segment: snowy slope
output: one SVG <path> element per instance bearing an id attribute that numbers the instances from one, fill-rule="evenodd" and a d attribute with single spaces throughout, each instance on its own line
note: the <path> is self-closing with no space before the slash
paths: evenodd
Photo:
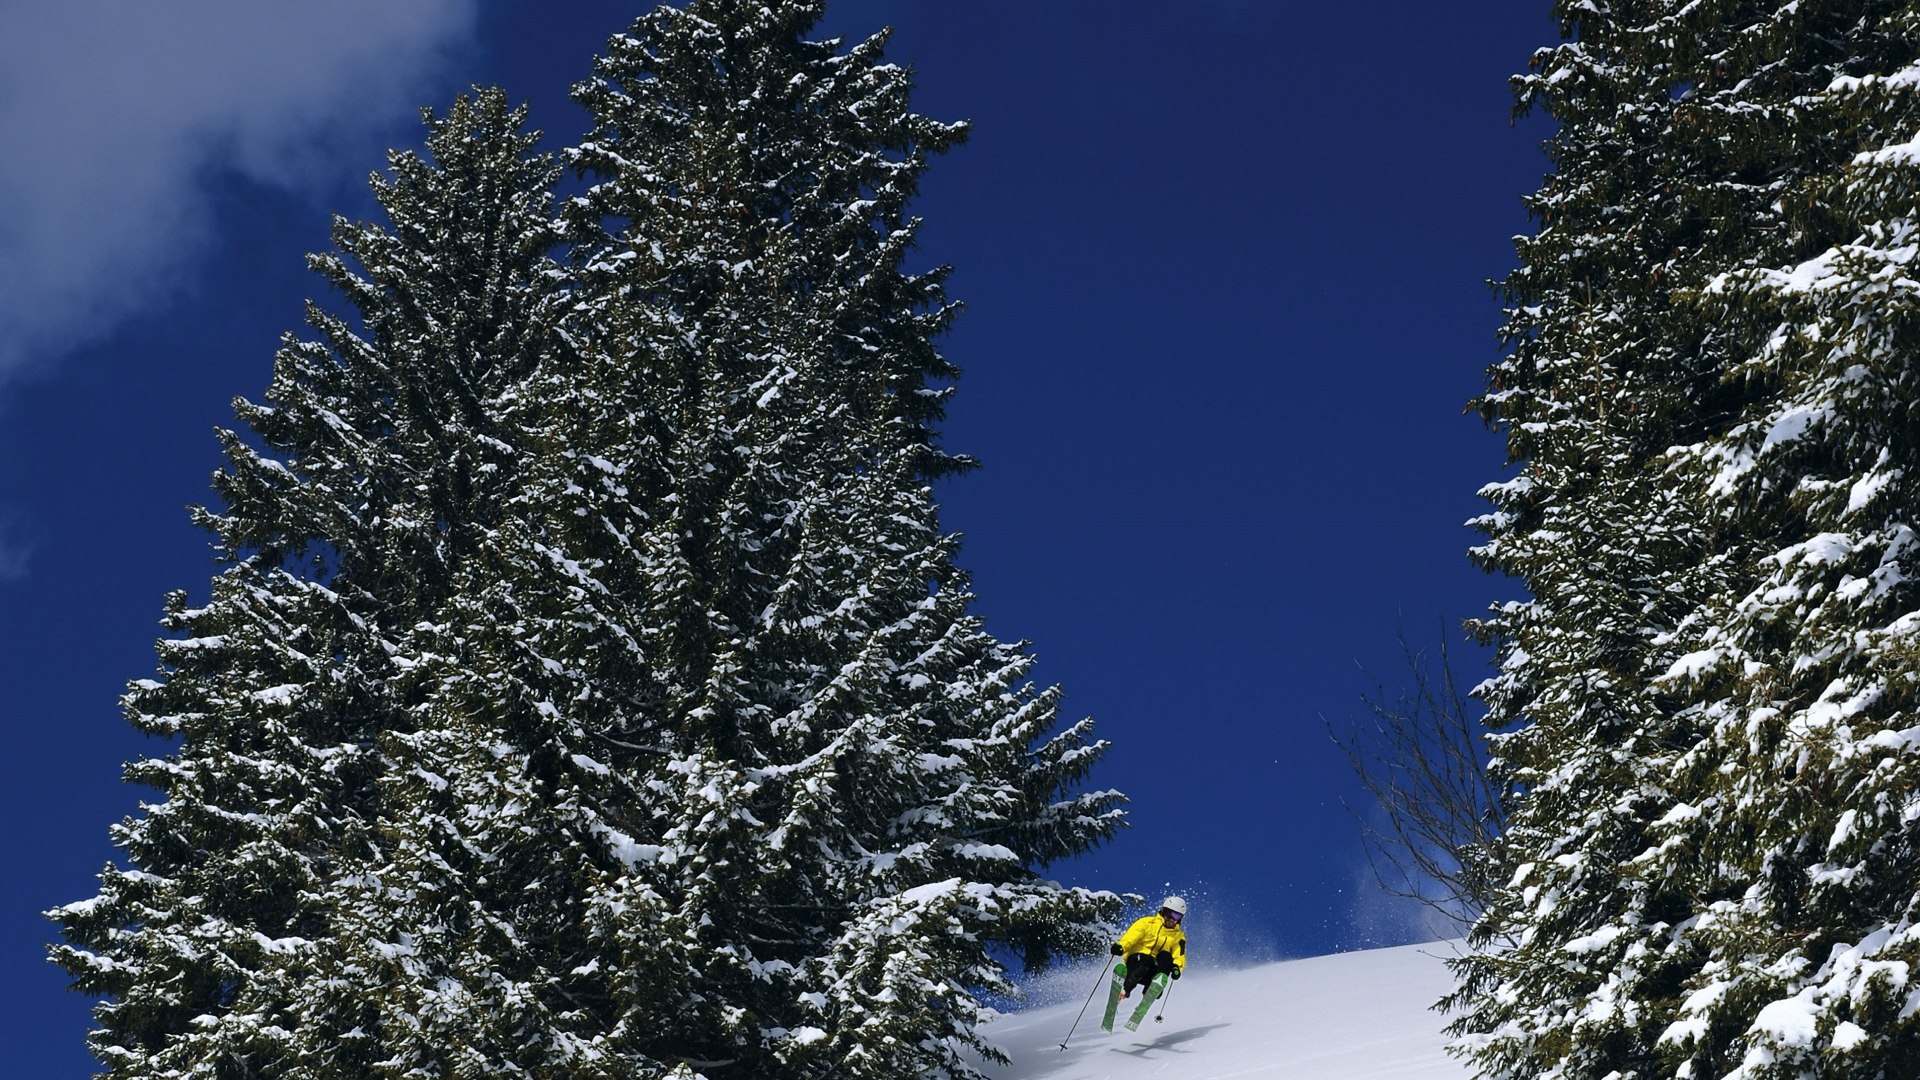
<path id="1" fill-rule="evenodd" d="M 1452 946 L 1438 943 L 1327 956 L 1231 971 L 1207 971 L 1196 957 L 1192 973 L 1173 986 L 1160 1024 L 1149 1017 L 1137 1032 L 1103 1033 L 1097 1026 L 1106 991 L 1102 989 L 1064 1052 L 1059 1046 L 1095 979 L 1092 969 L 1083 969 L 1073 1002 L 1004 1015 L 987 1026 L 988 1035 L 1012 1058 L 1012 1066 L 989 1071 L 1005 1080 L 1134 1080 L 1151 1077 L 1182 1080 L 1271 1077 L 1292 1080 L 1465 1080 L 1470 1070 L 1444 1053 L 1443 1017 L 1428 1008 L 1451 987 L 1442 959 Z"/>

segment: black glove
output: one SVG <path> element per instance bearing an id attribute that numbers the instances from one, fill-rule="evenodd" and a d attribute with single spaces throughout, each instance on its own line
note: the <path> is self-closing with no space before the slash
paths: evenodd
<path id="1" fill-rule="evenodd" d="M 1171 971 L 1171 978 L 1176 981 L 1180 979 L 1183 970 L 1177 967 Z"/>
<path id="2" fill-rule="evenodd" d="M 1110 946 L 1110 953 L 1112 956 L 1119 957 L 1123 956 L 1123 950 L 1117 943 Z"/>

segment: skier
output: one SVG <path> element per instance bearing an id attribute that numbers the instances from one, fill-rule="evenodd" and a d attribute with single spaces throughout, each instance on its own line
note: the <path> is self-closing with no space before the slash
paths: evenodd
<path id="1" fill-rule="evenodd" d="M 1106 1010 L 1100 1027 L 1111 1032 L 1119 1001 L 1129 996 L 1135 986 L 1144 987 L 1141 1001 L 1126 1022 L 1127 1030 L 1135 1030 L 1170 982 L 1180 978 L 1186 962 L 1186 941 L 1181 925 L 1187 913 L 1187 904 L 1181 896 L 1166 897 L 1158 912 L 1136 920 L 1109 949 L 1112 955 L 1122 960 L 1115 968 Z"/>

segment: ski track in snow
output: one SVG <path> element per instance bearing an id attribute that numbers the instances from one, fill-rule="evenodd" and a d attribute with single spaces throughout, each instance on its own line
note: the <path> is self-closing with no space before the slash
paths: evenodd
<path id="1" fill-rule="evenodd" d="M 1012 1059 L 1011 1065 L 986 1070 L 1000 1080 L 1139 1080 L 1151 1077 L 1184 1080 L 1231 1080 L 1285 1077 L 1289 1080 L 1466 1080 L 1471 1070 L 1445 1053 L 1444 1016 L 1429 1007 L 1452 987 L 1443 959 L 1456 947 L 1450 943 L 1432 943 L 1290 961 L 1231 971 L 1207 971 L 1200 956 L 1166 999 L 1163 1024 L 1147 1017 L 1135 1033 L 1121 1027 L 1133 1002 L 1123 1002 L 1112 1034 L 1097 1027 L 1106 996 L 1105 982 L 1063 1052 L 1059 1046 L 1094 981 L 1093 968 L 1084 968 L 1060 982 L 1080 988 L 1071 1003 L 1006 1014 L 986 1026 L 987 1035 Z"/>

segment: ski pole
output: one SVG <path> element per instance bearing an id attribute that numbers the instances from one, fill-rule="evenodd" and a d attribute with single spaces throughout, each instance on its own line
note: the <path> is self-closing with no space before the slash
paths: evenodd
<path id="1" fill-rule="evenodd" d="M 1170 978 L 1165 991 L 1161 996 L 1160 1008 L 1155 1017 L 1155 1023 L 1162 1023 L 1164 1018 L 1164 1013 L 1167 1001 L 1170 997 L 1173 982 Z"/>
<path id="2" fill-rule="evenodd" d="M 1067 1044 L 1077 1027 L 1107 974 L 1104 963 L 1096 967 L 1097 977 L 1093 987 L 1069 1031 L 1058 1047 L 1063 1051 L 1067 1049 Z"/>

